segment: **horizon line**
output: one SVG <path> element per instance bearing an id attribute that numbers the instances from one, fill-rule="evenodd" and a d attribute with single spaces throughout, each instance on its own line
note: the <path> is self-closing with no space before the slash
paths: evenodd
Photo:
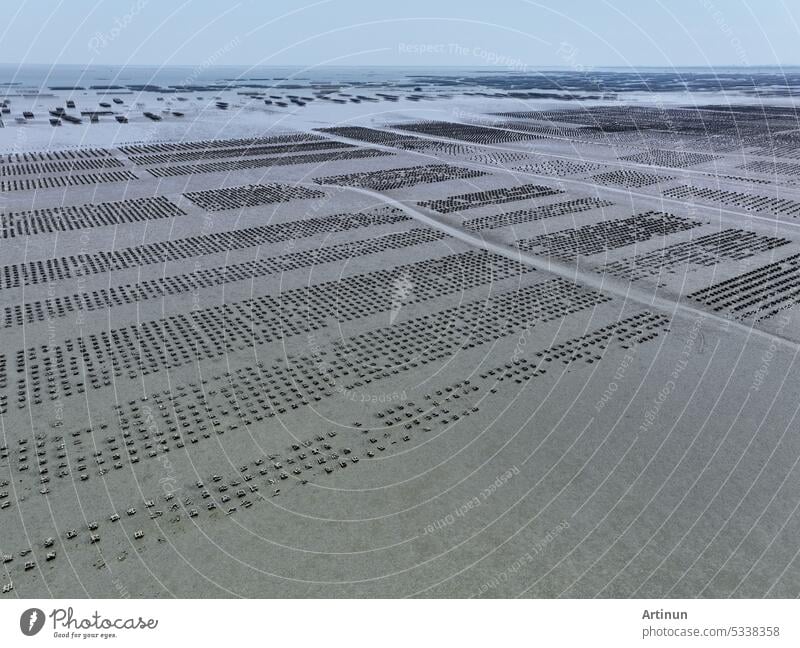
<path id="1" fill-rule="evenodd" d="M 412 65 L 394 64 L 359 64 L 321 65 L 296 63 L 272 64 L 233 63 L 206 66 L 206 69 L 247 67 L 254 68 L 306 68 L 310 70 L 318 69 L 357 68 L 398 68 L 405 69 L 412 68 L 435 69 L 448 68 L 466 70 L 495 70 L 499 72 L 524 73 L 510 66 L 484 66 L 441 64 L 416 64 Z M 609 70 L 672 69 L 676 70 L 687 69 L 697 69 L 712 70 L 716 68 L 752 69 L 757 68 L 773 68 L 780 69 L 794 67 L 800 68 L 800 63 L 772 64 L 752 64 L 746 65 L 736 64 L 686 65 L 656 65 L 652 64 L 636 65 L 595 65 L 579 71 L 570 66 L 556 65 L 524 65 L 531 71 L 546 69 L 570 71 L 581 74 L 588 70 Z M 0 66 L 51 66 L 121 67 L 178 68 L 195 68 L 203 63 L 177 63 L 171 64 L 149 63 L 105 63 L 83 62 L 52 63 L 36 62 L 0 62 Z"/>

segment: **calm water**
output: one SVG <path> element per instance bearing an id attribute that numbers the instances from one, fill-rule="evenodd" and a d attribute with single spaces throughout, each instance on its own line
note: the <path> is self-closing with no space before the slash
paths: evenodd
<path id="1" fill-rule="evenodd" d="M 702 68 L 642 68 L 637 70 L 617 68 L 604 68 L 576 71 L 565 68 L 543 68 L 539 70 L 509 70 L 499 66 L 483 68 L 383 67 L 316 67 L 176 66 L 163 67 L 139 66 L 27 65 L 0 65 L 0 83 L 17 88 L 33 89 L 101 85 L 152 85 L 161 86 L 218 84 L 263 85 L 291 82 L 300 84 L 321 83 L 362 83 L 385 84 L 412 83 L 420 77 L 437 78 L 468 84 L 483 85 L 487 77 L 500 85 L 506 80 L 515 87 L 548 88 L 556 79 L 561 87 L 600 84 L 607 89 L 624 92 L 628 88 L 641 90 L 641 84 L 674 86 L 682 85 L 691 90 L 703 89 L 709 84 L 759 87 L 800 85 L 800 67 Z"/>

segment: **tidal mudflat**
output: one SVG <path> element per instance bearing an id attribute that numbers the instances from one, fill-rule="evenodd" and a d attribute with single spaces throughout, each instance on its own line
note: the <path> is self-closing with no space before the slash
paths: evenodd
<path id="1" fill-rule="evenodd" d="M 800 346 L 800 161 L 796 112 L 790 98 L 770 96 L 768 77 L 756 98 L 730 82 L 657 103 L 624 75 L 609 73 L 603 95 L 562 78 L 559 92 L 495 73 L 455 79 L 435 74 L 357 83 L 340 79 L 222 81 L 212 86 L 6 87 L 0 135 L 0 544 L 3 597 L 479 597 L 795 597 L 800 586 L 800 438 L 797 433 L 797 352 Z M 676 81 L 668 75 L 657 80 L 668 95 Z"/>

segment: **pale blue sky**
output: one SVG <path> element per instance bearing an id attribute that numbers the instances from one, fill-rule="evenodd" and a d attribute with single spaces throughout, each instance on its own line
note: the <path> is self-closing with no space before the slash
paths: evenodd
<path id="1" fill-rule="evenodd" d="M 577 68 L 608 66 L 667 66 L 790 65 L 800 63 L 800 3 L 780 0 L 639 0 L 544 0 L 535 3 L 522 0 L 451 1 L 421 0 L 330 0 L 316 3 L 287 0 L 242 0 L 238 2 L 203 0 L 2 0 L 3 20 L 0 29 L 0 63 L 75 63 L 180 65 L 441 65 L 521 67 L 562 66 Z"/>

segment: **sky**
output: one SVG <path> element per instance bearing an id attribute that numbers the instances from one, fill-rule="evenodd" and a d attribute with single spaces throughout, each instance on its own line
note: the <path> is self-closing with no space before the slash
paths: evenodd
<path id="1" fill-rule="evenodd" d="M 777 65 L 800 65 L 800 3 L 781 0 L 481 0 L 396 0 L 392 2 L 359 0 L 245 0 L 229 2 L 219 0 L 2 0 L 3 20 L 0 24 L 0 63 L 174 65 L 331 65 L 462 66 L 520 70 L 556 66 L 579 70 L 612 66 L 655 67 Z"/>

